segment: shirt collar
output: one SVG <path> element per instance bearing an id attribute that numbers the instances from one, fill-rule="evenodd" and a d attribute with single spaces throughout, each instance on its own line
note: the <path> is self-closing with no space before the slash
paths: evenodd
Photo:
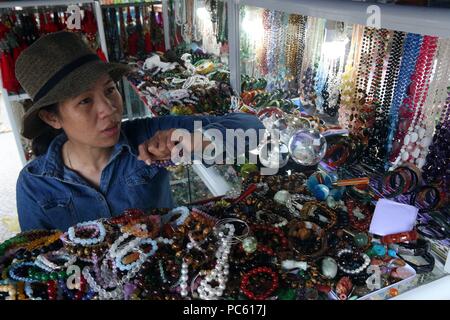
<path id="1" fill-rule="evenodd" d="M 64 165 L 63 160 L 61 154 L 62 147 L 68 139 L 65 133 L 62 133 L 55 138 L 54 138 L 49 146 L 47 153 L 44 156 L 44 161 L 42 169 L 42 175 L 46 176 L 50 176 L 62 178 L 64 177 Z M 121 131 L 119 139 L 115 146 L 112 154 L 110 160 L 111 161 L 117 157 L 124 149 L 128 149 L 129 152 L 136 155 L 136 151 L 130 145 L 128 139 L 122 131 Z"/>

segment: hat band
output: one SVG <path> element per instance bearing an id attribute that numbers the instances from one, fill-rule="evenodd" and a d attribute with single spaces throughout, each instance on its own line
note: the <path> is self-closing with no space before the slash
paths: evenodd
<path id="1" fill-rule="evenodd" d="M 62 68 L 47 81 L 41 88 L 33 99 L 34 103 L 43 97 L 52 89 L 65 77 L 79 67 L 87 63 L 92 61 L 101 60 L 96 54 L 87 54 L 89 55 L 82 56 L 66 65 Z"/>

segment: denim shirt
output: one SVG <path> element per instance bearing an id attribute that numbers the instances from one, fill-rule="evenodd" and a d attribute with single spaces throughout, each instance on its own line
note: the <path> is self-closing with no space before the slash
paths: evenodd
<path id="1" fill-rule="evenodd" d="M 79 175 L 65 166 L 62 159 L 61 150 L 68 137 L 64 134 L 59 135 L 52 141 L 46 154 L 38 157 L 21 170 L 17 183 L 17 204 L 20 226 L 23 231 L 34 229 L 58 229 L 64 231 L 79 222 L 104 218 L 108 218 L 122 214 L 126 208 L 136 208 L 146 211 L 152 208 L 172 208 L 173 204 L 169 182 L 170 178 L 170 173 L 166 169 L 147 166 L 144 162 L 137 159 L 139 145 L 150 138 L 158 131 L 173 128 L 183 128 L 192 132 L 194 128 L 194 120 L 202 122 L 203 130 L 213 128 L 220 130 L 225 138 L 225 129 L 263 129 L 261 122 L 254 116 L 241 113 L 233 113 L 221 117 L 207 116 L 174 116 L 140 119 L 123 122 L 118 143 L 114 147 L 111 158 L 101 173 L 100 184 L 98 189 L 91 186 Z"/>

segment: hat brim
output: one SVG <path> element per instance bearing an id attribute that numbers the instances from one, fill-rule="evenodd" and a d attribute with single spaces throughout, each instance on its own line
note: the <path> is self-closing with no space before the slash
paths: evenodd
<path id="1" fill-rule="evenodd" d="M 22 128 L 22 134 L 25 138 L 32 139 L 40 135 L 45 129 L 47 125 L 40 118 L 38 114 L 42 108 L 65 100 L 77 96 L 90 89 L 97 80 L 102 76 L 106 74 L 110 75 L 114 81 L 119 81 L 123 75 L 129 73 L 132 69 L 130 66 L 118 63 L 108 63 L 98 60 L 86 64 L 78 68 L 65 77 L 46 95 L 34 103 L 26 112 L 23 117 Z"/>

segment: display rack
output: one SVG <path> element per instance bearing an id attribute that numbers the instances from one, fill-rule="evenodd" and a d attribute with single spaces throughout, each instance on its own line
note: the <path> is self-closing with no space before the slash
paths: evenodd
<path id="1" fill-rule="evenodd" d="M 279 11 L 292 14 L 297 14 L 340 21 L 355 24 L 366 25 L 370 16 L 376 11 L 380 13 L 379 27 L 394 30 L 420 34 L 433 35 L 446 38 L 450 38 L 450 19 L 448 19 L 450 13 L 450 9 L 408 6 L 400 6 L 392 4 L 385 4 L 350 1 L 312 0 L 304 0 L 300 1 L 292 0 L 228 0 L 229 16 L 229 37 L 230 59 L 231 83 L 236 92 L 240 92 L 240 72 L 239 63 L 240 59 L 239 22 L 239 11 L 242 6 L 250 6 Z"/>

